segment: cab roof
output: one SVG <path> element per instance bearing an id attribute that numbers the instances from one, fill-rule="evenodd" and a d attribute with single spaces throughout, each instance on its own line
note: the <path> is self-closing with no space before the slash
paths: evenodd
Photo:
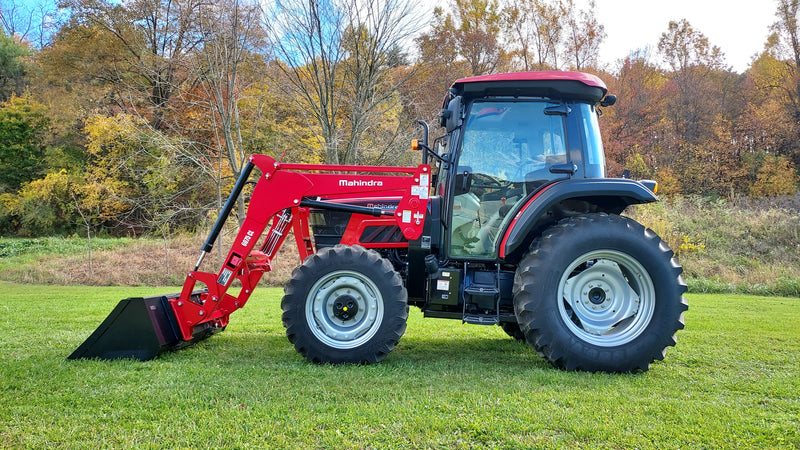
<path id="1" fill-rule="evenodd" d="M 470 98 L 511 96 L 516 97 L 545 97 L 557 99 L 573 99 L 598 102 L 607 94 L 607 88 L 601 79 L 594 75 L 584 73 L 563 71 L 539 71 L 537 72 L 516 72 L 487 75 L 465 78 L 455 81 L 451 88 L 456 90 L 455 94 Z"/>

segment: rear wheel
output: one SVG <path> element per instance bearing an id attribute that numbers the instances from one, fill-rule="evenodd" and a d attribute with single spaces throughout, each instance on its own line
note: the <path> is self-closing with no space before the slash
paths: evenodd
<path id="1" fill-rule="evenodd" d="M 501 327 L 506 334 L 518 341 L 524 341 L 525 337 L 523 333 L 520 328 L 519 324 L 515 322 L 505 322 L 501 324 Z"/>
<path id="2" fill-rule="evenodd" d="M 373 251 L 357 246 L 338 245 L 320 251 L 308 258 L 293 273 L 285 288 L 285 294 L 281 303 L 283 313 L 282 318 L 288 338 L 295 346 L 296 350 L 314 363 L 373 363 L 381 360 L 393 349 L 405 331 L 408 314 L 407 294 L 400 277 L 389 262 Z"/>
<path id="3" fill-rule="evenodd" d="M 667 347 L 675 344 L 675 332 L 683 327 L 683 313 L 688 307 L 682 295 L 686 290 L 681 268 L 672 252 L 656 234 L 630 219 L 615 215 L 593 214 L 566 219 L 546 231 L 533 245 L 520 264 L 515 277 L 514 294 L 515 311 L 521 329 L 530 344 L 556 367 L 571 370 L 626 372 L 648 369 L 651 362 L 663 359 Z"/>

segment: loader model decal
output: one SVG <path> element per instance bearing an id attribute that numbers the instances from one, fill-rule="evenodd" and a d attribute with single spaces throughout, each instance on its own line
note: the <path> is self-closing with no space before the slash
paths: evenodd
<path id="1" fill-rule="evenodd" d="M 251 239 L 254 235 L 255 234 L 253 230 L 248 230 L 240 245 L 243 247 L 247 247 Z"/>

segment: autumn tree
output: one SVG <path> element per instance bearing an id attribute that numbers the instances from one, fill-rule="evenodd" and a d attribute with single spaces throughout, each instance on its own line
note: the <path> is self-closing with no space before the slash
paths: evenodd
<path id="1" fill-rule="evenodd" d="M 455 20 L 459 23 L 454 32 L 457 53 L 467 62 L 471 75 L 482 75 L 502 71 L 508 61 L 508 55 L 501 43 L 503 23 L 500 6 L 497 0 L 469 0 L 467 1 L 452 1 L 451 6 Z"/>
<path id="2" fill-rule="evenodd" d="M 663 89 L 668 80 L 653 60 L 651 53 L 646 48 L 631 52 L 626 58 L 618 62 L 615 77 L 608 77 L 608 89 L 620 99 L 613 107 L 604 109 L 602 128 L 609 175 L 618 176 L 626 169 L 631 170 L 627 162 L 635 161 L 637 153 L 642 162 L 652 171 L 657 171 L 670 161 L 659 160 L 662 153 L 661 149 L 666 143 L 663 117 L 666 112 Z"/>
<path id="3" fill-rule="evenodd" d="M 509 25 L 509 15 L 501 6 L 497 0 L 474 0 L 463 2 L 450 2 L 448 7 L 438 5 L 433 11 L 433 17 L 429 29 L 415 38 L 418 55 L 416 65 L 417 71 L 413 89 L 405 89 L 404 95 L 411 106 L 412 118 L 435 121 L 441 105 L 443 94 L 453 81 L 460 78 L 497 72 L 511 69 L 512 51 L 504 45 L 504 31 Z"/>
<path id="4" fill-rule="evenodd" d="M 400 105 L 396 104 L 398 89 L 409 80 L 411 72 L 395 72 L 400 47 L 417 31 L 419 26 L 413 13 L 413 4 L 405 0 L 373 0 L 363 1 L 347 0 L 340 2 L 322 1 L 278 0 L 266 11 L 265 24 L 276 59 L 273 66 L 280 69 L 282 77 L 277 81 L 302 110 L 306 111 L 309 125 L 319 130 L 318 146 L 328 164 L 351 164 L 367 162 L 383 162 L 363 158 L 362 137 L 366 130 L 377 125 L 385 113 Z"/>
<path id="5" fill-rule="evenodd" d="M 420 34 L 414 40 L 417 56 L 415 63 L 416 73 L 413 83 L 403 86 L 402 91 L 409 113 L 413 119 L 424 119 L 431 122 L 435 122 L 442 103 L 443 94 L 454 80 L 471 75 L 465 61 L 459 57 L 456 47 L 455 37 L 452 32 L 455 28 L 453 15 L 446 12 L 440 5 L 433 9 L 431 23 L 427 31 Z"/>
<path id="6" fill-rule="evenodd" d="M 772 32 L 765 46 L 764 52 L 755 60 L 751 71 L 752 79 L 761 98 L 778 102 L 785 110 L 786 114 L 794 124 L 800 123 L 800 28 L 797 23 L 800 18 L 800 0 L 777 0 L 776 16 L 777 20 L 771 27 Z M 790 143 L 777 151 L 781 154 L 790 158 L 794 167 L 800 167 L 800 127 L 795 125 Z"/>
<path id="7" fill-rule="evenodd" d="M 201 6 L 196 27 L 202 41 L 187 62 L 186 70 L 192 81 L 177 94 L 180 100 L 175 106 L 176 111 L 174 129 L 196 138 L 197 128 L 205 129 L 206 135 L 195 143 L 202 151 L 194 163 L 203 167 L 209 178 L 215 180 L 218 208 L 221 209 L 224 194 L 221 190 L 225 184 L 231 184 L 240 174 L 248 154 L 242 141 L 240 103 L 253 77 L 245 77 L 242 71 L 248 60 L 255 60 L 255 52 L 263 48 L 263 37 L 260 26 L 260 9 L 256 3 L 245 0 L 226 0 Z M 238 203 L 239 218 L 243 221 L 245 204 L 241 197 Z"/>
<path id="8" fill-rule="evenodd" d="M 68 122 L 69 126 L 91 114 L 112 114 L 118 112 L 136 112 L 135 106 L 142 103 L 133 100 L 129 86 L 138 84 L 137 76 L 129 71 L 128 50 L 123 43 L 105 29 L 95 25 L 73 22 L 65 24 L 53 37 L 52 43 L 41 50 L 37 56 L 37 61 L 41 69 L 37 83 L 32 84 L 32 90 L 59 117 Z"/>
<path id="9" fill-rule="evenodd" d="M 123 114 L 111 117 L 93 116 L 88 118 L 85 125 L 89 163 L 80 192 L 80 201 L 84 209 L 97 211 L 98 216 L 107 226 L 122 227 L 136 232 L 152 230 L 168 222 L 174 226 L 193 226 L 204 220 L 206 209 L 197 207 L 198 200 L 208 188 L 199 166 L 192 161 L 193 152 L 187 152 L 188 144 L 177 137 L 171 137 L 153 128 L 141 117 Z"/>
<path id="10" fill-rule="evenodd" d="M 525 71 L 532 70 L 546 70 L 558 67 L 559 49 L 564 29 L 564 24 L 562 20 L 563 5 L 561 1 L 531 0 L 520 0 L 509 5 L 504 12 L 509 41 L 515 49 L 513 53 L 521 62 L 520 68 Z"/>
<path id="11" fill-rule="evenodd" d="M 186 74 L 179 69 L 185 65 L 185 60 L 202 41 L 197 29 L 199 12 L 204 2 L 200 0 L 137 0 L 121 3 L 109 0 L 64 0 L 63 6 L 72 9 L 72 20 L 84 26 L 101 30 L 119 43 L 124 50 L 116 70 L 134 75 L 117 77 L 121 90 L 131 97 L 132 102 L 123 104 L 129 113 L 135 113 L 142 100 L 149 110 L 148 119 L 153 128 L 160 129 L 165 125 L 165 111 L 174 94 L 186 80 Z"/>
<path id="12" fill-rule="evenodd" d="M 711 45 L 707 37 L 695 29 L 685 19 L 678 22 L 671 21 L 667 32 L 662 33 L 658 46 L 659 51 L 670 70 L 669 74 L 671 94 L 668 100 L 672 122 L 681 138 L 692 144 L 705 137 L 704 132 L 709 130 L 708 124 L 714 120 L 715 112 L 723 110 L 724 104 L 719 101 L 724 100 L 726 92 L 715 91 L 714 76 L 719 72 L 727 69 L 724 64 L 724 56 L 719 47 Z"/>
<path id="13" fill-rule="evenodd" d="M 564 59 L 571 69 L 579 71 L 599 65 L 598 53 L 600 45 L 606 37 L 604 26 L 598 22 L 594 13 L 596 5 L 594 0 L 588 1 L 588 9 L 577 9 L 574 0 L 565 0 L 564 7 L 565 24 L 564 41 Z"/>
<path id="14" fill-rule="evenodd" d="M 777 20 L 772 27 L 773 33 L 767 45 L 775 52 L 777 57 L 784 60 L 793 79 L 792 87 L 794 92 L 789 93 L 791 104 L 798 120 L 800 120 L 800 80 L 797 79 L 800 74 L 800 27 L 798 27 L 798 16 L 800 12 L 800 0 L 777 0 L 778 6 L 776 13 Z"/>

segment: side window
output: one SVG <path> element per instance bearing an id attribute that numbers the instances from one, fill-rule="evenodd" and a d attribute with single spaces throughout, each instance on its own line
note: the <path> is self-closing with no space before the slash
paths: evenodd
<path id="1" fill-rule="evenodd" d="M 605 164 L 604 151 L 599 126 L 597 114 L 594 106 L 587 104 L 580 104 L 581 114 L 581 124 L 585 143 L 586 141 L 586 176 L 592 178 L 600 178 L 605 177 Z"/>
<path id="2" fill-rule="evenodd" d="M 552 174 L 547 170 L 550 166 L 567 162 L 566 144 L 563 115 L 544 115 L 544 109 L 552 104 L 545 102 L 475 102 L 471 106 L 465 123 L 457 168 L 458 177 L 456 182 L 462 186 L 453 199 L 450 250 L 452 256 L 462 256 L 495 258 L 499 233 L 511 218 L 508 212 L 530 193 L 548 181 L 561 176 Z"/>

